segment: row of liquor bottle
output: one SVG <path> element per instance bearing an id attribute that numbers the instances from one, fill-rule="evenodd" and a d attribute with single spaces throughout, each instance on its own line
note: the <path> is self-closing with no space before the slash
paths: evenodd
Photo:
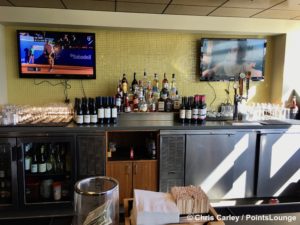
<path id="1" fill-rule="evenodd" d="M 130 88 L 125 74 L 123 74 L 123 78 L 119 80 L 116 97 L 117 101 L 117 107 L 119 107 L 120 111 L 129 112 L 133 111 L 136 112 L 153 112 L 158 111 L 162 112 L 164 111 L 169 112 L 179 110 L 179 96 L 178 91 L 176 87 L 176 83 L 175 74 L 172 74 L 172 80 L 170 86 L 165 72 L 161 87 L 160 88 L 158 76 L 155 72 L 152 83 L 148 78 L 146 72 L 144 72 L 143 79 L 138 81 L 136 73 L 133 74 L 133 80 L 131 84 Z"/>
<path id="2" fill-rule="evenodd" d="M 206 120 L 206 116 L 207 110 L 206 104 L 205 95 L 194 95 L 196 96 L 184 97 L 183 96 L 182 101 L 179 112 L 179 120 L 183 123 L 201 123 Z"/>
<path id="3" fill-rule="evenodd" d="M 70 165 L 71 161 L 70 156 L 67 152 L 64 144 L 56 144 L 54 145 L 50 144 L 46 144 L 36 145 L 29 143 L 24 145 L 25 150 L 24 157 L 25 161 L 24 168 L 26 173 L 35 174 L 39 173 L 42 174 L 46 173 L 51 174 L 58 174 L 71 171 Z"/>

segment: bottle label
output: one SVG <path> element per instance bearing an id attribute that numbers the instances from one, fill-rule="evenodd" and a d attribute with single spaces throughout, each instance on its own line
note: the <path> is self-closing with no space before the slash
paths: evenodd
<path id="1" fill-rule="evenodd" d="M 120 107 L 121 105 L 121 98 L 116 98 L 116 106 Z"/>
<path id="2" fill-rule="evenodd" d="M 25 156 L 25 169 L 26 171 L 30 170 L 31 164 L 31 158 L 27 156 L 26 158 Z"/>
<path id="3" fill-rule="evenodd" d="M 38 170 L 41 174 L 42 173 L 46 172 L 47 168 L 46 167 L 46 163 L 42 163 L 38 165 Z"/>
<path id="4" fill-rule="evenodd" d="M 180 119 L 185 119 L 186 115 L 186 110 L 184 109 L 180 109 L 180 111 L 179 115 Z"/>
<path id="5" fill-rule="evenodd" d="M 194 119 L 198 119 L 199 117 L 199 110 L 197 109 L 193 109 L 192 112 L 192 118 Z"/>
<path id="6" fill-rule="evenodd" d="M 111 108 L 105 108 L 104 111 L 104 118 L 111 118 Z"/>
<path id="7" fill-rule="evenodd" d="M 132 107 L 129 106 L 125 107 L 125 112 L 131 112 L 131 108 Z"/>
<path id="8" fill-rule="evenodd" d="M 84 115 L 83 118 L 83 122 L 87 124 L 89 124 L 91 121 L 91 116 L 89 115 Z"/>
<path id="9" fill-rule="evenodd" d="M 187 119 L 191 119 L 192 117 L 192 110 L 186 110 L 186 117 Z"/>
<path id="10" fill-rule="evenodd" d="M 97 123 L 98 117 L 97 119 L 97 115 L 91 115 L 91 123 Z"/>
<path id="11" fill-rule="evenodd" d="M 31 173 L 37 173 L 38 171 L 38 165 L 36 164 L 31 164 Z"/>
<path id="12" fill-rule="evenodd" d="M 77 125 L 78 124 L 82 124 L 83 122 L 83 115 L 77 115 L 76 120 Z"/>
<path id="13" fill-rule="evenodd" d="M 127 83 L 123 83 L 122 86 L 123 93 L 127 93 Z"/>
<path id="14" fill-rule="evenodd" d="M 174 109 L 177 110 L 180 108 L 180 102 L 177 100 L 175 100 L 174 103 Z"/>
<path id="15" fill-rule="evenodd" d="M 98 117 L 99 119 L 103 119 L 104 117 L 104 108 L 99 108 L 98 111 Z"/>
<path id="16" fill-rule="evenodd" d="M 165 109 L 165 105 L 164 101 L 159 101 L 158 104 L 158 111 L 164 111 Z"/>
<path id="17" fill-rule="evenodd" d="M 199 115 L 200 119 L 204 120 L 205 118 L 206 120 L 206 110 L 207 110 L 205 107 L 204 109 L 200 109 L 200 111 Z"/>
<path id="18" fill-rule="evenodd" d="M 47 171 L 51 171 L 53 167 L 52 165 L 53 164 L 49 162 L 49 163 L 46 164 L 46 167 Z"/>
<path id="19" fill-rule="evenodd" d="M 112 118 L 117 118 L 117 108 L 112 108 L 111 113 L 112 111 Z"/>

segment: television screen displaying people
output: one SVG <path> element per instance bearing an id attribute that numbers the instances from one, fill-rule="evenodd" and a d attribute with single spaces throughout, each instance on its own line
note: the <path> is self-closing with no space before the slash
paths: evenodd
<path id="1" fill-rule="evenodd" d="M 95 33 L 89 33 L 68 32 L 30 31 L 18 30 L 17 34 L 19 50 L 19 59 L 20 77 L 25 78 L 61 78 L 71 79 L 75 78 L 84 79 L 96 79 L 95 68 Z"/>
<path id="2" fill-rule="evenodd" d="M 205 38 L 201 40 L 200 53 L 200 80 L 208 81 L 229 80 L 234 80 L 238 78 L 241 73 L 247 74 L 251 74 L 251 80 L 260 80 L 264 79 L 264 67 L 266 48 L 266 39 L 215 39 Z"/>

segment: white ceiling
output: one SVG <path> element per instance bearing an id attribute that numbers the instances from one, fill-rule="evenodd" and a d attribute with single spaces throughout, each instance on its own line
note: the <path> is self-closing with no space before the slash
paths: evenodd
<path id="1" fill-rule="evenodd" d="M 126 12 L 142 13 L 161 14 L 186 15 L 205 16 L 230 17 L 255 18 L 281 19 L 296 20 L 300 20 L 300 0 L 0 0 L 0 6 L 23 7 L 51 8 L 62 9 L 92 10 L 101 11 Z"/>

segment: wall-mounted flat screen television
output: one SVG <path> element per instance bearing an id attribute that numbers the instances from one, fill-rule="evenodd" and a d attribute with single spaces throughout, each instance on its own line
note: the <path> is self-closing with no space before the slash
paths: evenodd
<path id="1" fill-rule="evenodd" d="M 207 38 L 203 38 L 200 42 L 200 81 L 205 81 L 235 80 L 242 73 L 251 72 L 251 80 L 264 80 L 264 68 L 266 49 L 267 43 L 266 39 L 225 39 Z"/>
<path id="2" fill-rule="evenodd" d="M 17 33 L 18 48 L 19 74 L 20 78 L 48 78 L 71 79 L 96 79 L 95 48 L 95 33 L 90 33 L 68 32 L 38 31 L 18 30 Z"/>

